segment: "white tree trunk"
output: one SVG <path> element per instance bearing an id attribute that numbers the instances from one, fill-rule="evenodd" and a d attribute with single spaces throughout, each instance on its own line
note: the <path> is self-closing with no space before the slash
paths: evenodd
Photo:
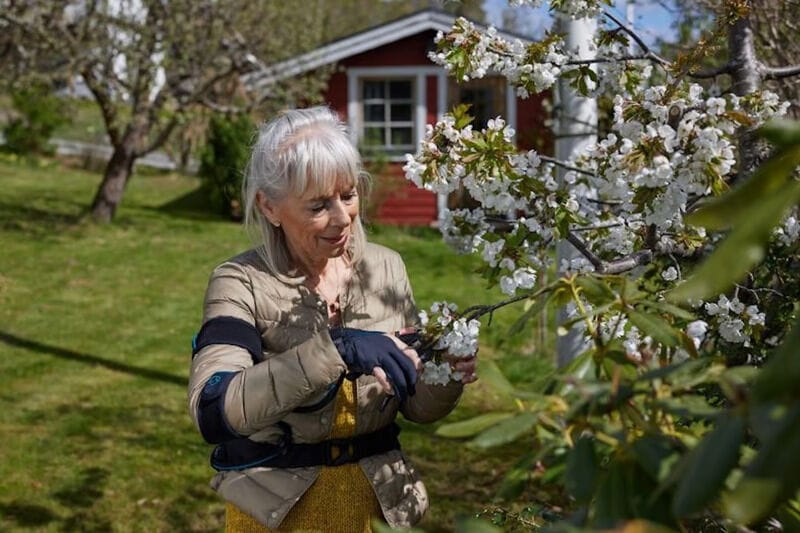
<path id="1" fill-rule="evenodd" d="M 568 162 L 597 140 L 597 104 L 595 99 L 581 96 L 566 83 L 564 79 L 560 77 L 556 97 L 557 128 L 555 148 L 555 156 L 559 160 Z M 561 32 L 565 34 L 565 45 L 568 50 L 576 50 L 582 59 L 589 59 L 594 57 L 591 44 L 597 27 L 596 19 L 579 19 L 575 20 L 563 18 L 559 20 Z M 559 367 L 567 364 L 579 354 L 583 337 L 574 328 L 565 335 L 557 337 L 557 360 Z M 576 257 L 577 251 L 563 239 L 557 246 L 558 275 L 563 275 L 562 263 Z M 558 317 L 559 326 L 567 320 L 566 310 L 560 310 Z M 563 181 L 564 170 L 560 168 L 558 178 Z"/>

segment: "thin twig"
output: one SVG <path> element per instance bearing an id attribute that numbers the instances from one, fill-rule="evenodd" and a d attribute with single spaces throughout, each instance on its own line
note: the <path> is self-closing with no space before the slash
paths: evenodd
<path id="1" fill-rule="evenodd" d="M 594 173 L 568 164 L 560 160 L 547 156 L 539 155 L 540 159 L 545 162 L 550 163 L 563 168 L 569 170 L 593 177 L 597 177 Z"/>
<path id="2" fill-rule="evenodd" d="M 600 224 L 591 226 L 577 227 L 571 228 L 571 232 L 581 232 L 612 228 L 615 227 L 620 227 L 626 224 L 619 222 L 617 223 Z"/>
<path id="3" fill-rule="evenodd" d="M 504 300 L 495 304 L 477 305 L 471 306 L 465 309 L 461 316 L 467 320 L 467 321 L 480 318 L 480 317 L 493 312 L 498 309 L 525 299 L 533 298 L 546 291 L 543 289 L 533 293 L 521 294 L 506 300 Z"/>
<path id="4" fill-rule="evenodd" d="M 599 57 L 583 59 L 575 59 L 564 62 L 563 65 L 588 65 L 602 63 L 607 63 L 624 61 L 653 60 L 651 56 L 647 54 L 640 54 L 638 55 L 634 55 L 615 57 Z"/>
<path id="5" fill-rule="evenodd" d="M 671 66 L 671 63 L 651 50 L 638 34 L 637 34 L 618 19 L 612 14 L 605 10 L 603 14 L 617 24 L 619 28 L 630 36 L 645 53 L 645 57 L 654 61 L 665 67 Z"/>

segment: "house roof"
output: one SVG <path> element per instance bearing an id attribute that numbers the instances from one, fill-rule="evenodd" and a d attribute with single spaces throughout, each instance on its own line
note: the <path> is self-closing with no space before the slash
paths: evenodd
<path id="1" fill-rule="evenodd" d="M 296 57 L 262 68 L 243 77 L 244 84 L 255 90 L 262 89 L 277 81 L 301 74 L 309 71 L 382 46 L 428 30 L 447 32 L 451 30 L 457 17 L 444 12 L 428 9 L 383 24 L 334 41 Z M 518 39 L 528 42 L 527 38 L 498 30 L 498 35 L 509 40 Z M 484 28 L 479 23 L 475 25 Z"/>

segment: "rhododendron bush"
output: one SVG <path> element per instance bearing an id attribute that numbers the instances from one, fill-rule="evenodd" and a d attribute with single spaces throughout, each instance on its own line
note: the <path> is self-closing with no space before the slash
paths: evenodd
<path id="1" fill-rule="evenodd" d="M 672 63 L 657 55 L 594 0 L 551 1 L 550 8 L 570 17 L 597 16 L 609 24 L 595 34 L 595 58 L 587 61 L 564 47 L 563 37 L 553 32 L 536 42 L 511 41 L 460 18 L 449 33 L 438 35 L 432 58 L 461 82 L 497 73 L 507 77 L 521 98 L 544 91 L 563 79 L 583 95 L 610 98 L 610 128 L 599 133 L 598 142 L 566 162 L 533 150 L 517 150 L 514 130 L 500 116 L 477 128 L 466 106 L 457 107 L 429 128 L 416 154 L 407 154 L 406 177 L 417 185 L 440 194 L 465 190 L 478 208 L 448 210 L 440 227 L 444 238 L 458 253 L 478 254 L 483 260 L 482 275 L 509 297 L 504 302 L 479 302 L 462 312 L 442 301 L 421 315 L 424 335 L 437 355 L 469 356 L 477 352 L 480 317 L 504 305 L 520 306 L 520 328 L 544 309 L 565 309 L 569 318 L 558 332 L 578 331 L 583 339 L 581 351 L 542 391 L 517 390 L 509 409 L 441 428 L 442 435 L 473 438 L 470 445 L 480 447 L 524 439 L 529 450 L 510 471 L 502 491 L 508 500 L 506 518 L 524 506 L 534 524 L 558 518 L 584 527 L 607 528 L 635 519 L 669 528 L 799 527 L 800 508 L 793 498 L 800 483 L 799 359 L 791 354 L 800 332 L 792 328 L 800 287 L 797 271 L 800 127 L 781 120 L 789 105 L 767 89 L 733 90 L 698 72 L 690 57 Z M 747 16 L 747 1 L 727 1 L 718 32 L 734 32 Z M 422 378 L 432 384 L 458 380 L 441 356 L 428 362 Z M 554 247 L 565 240 L 576 249 L 577 258 L 553 266 Z M 631 53 L 629 40 L 639 45 L 639 53 Z"/>

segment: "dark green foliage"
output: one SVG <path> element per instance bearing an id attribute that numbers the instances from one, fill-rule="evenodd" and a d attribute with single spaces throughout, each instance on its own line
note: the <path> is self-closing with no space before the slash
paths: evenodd
<path id="1" fill-rule="evenodd" d="M 207 141 L 201 155 L 201 162 L 199 173 L 204 183 L 203 187 L 214 209 L 222 215 L 237 219 L 243 217 L 239 198 L 244 170 L 247 162 L 255 127 L 249 116 L 242 114 L 232 117 L 217 114 L 210 119 Z"/>
<path id="2" fill-rule="evenodd" d="M 11 99 L 13 107 L 17 115 L 3 130 L 6 141 L 5 148 L 10 152 L 22 155 L 33 154 L 44 154 L 52 152 L 52 148 L 48 147 L 48 142 L 54 130 L 68 121 L 64 102 L 52 94 L 52 87 L 45 83 L 35 82 L 26 87 L 11 91 Z"/>

